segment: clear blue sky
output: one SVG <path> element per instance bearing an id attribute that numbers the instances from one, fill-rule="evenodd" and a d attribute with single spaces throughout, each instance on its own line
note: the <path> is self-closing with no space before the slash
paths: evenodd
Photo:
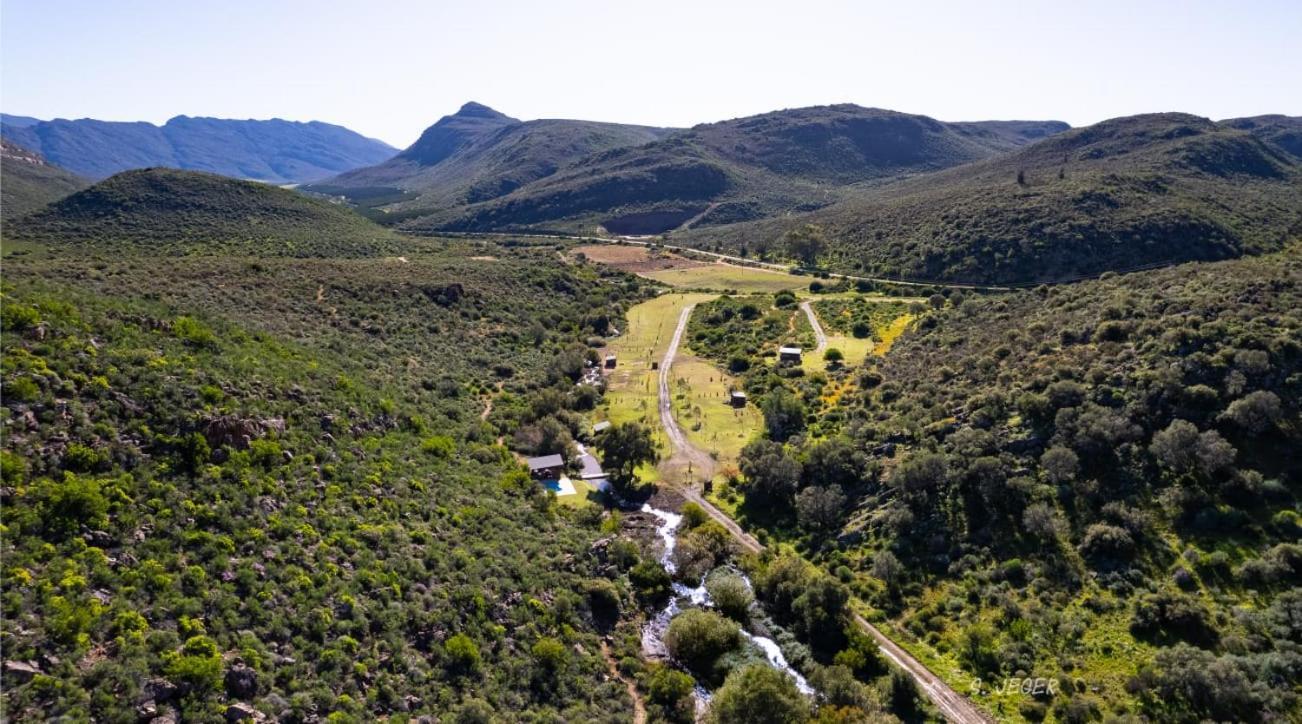
<path id="1" fill-rule="evenodd" d="M 926 114 L 942 119 L 1055 118 L 1077 125 L 1139 112 L 1178 110 L 1218 118 L 1274 112 L 1302 116 L 1302 0 L 1034 2 L 879 2 L 658 0 L 654 2 L 545 0 L 452 2 L 307 0 L 3 0 L 0 4 L 0 106 L 5 112 L 37 116 L 161 122 L 176 114 L 330 121 L 404 147 L 427 125 L 473 99 L 520 118 L 562 117 L 681 126 L 789 107 L 844 102 Z"/>

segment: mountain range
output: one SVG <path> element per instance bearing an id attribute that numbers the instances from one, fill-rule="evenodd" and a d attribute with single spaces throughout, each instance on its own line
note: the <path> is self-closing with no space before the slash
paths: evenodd
<path id="1" fill-rule="evenodd" d="M 838 268 L 883 276 L 1001 283 L 1046 281 L 1176 261 L 1220 259 L 1275 249 L 1302 232 L 1302 167 L 1298 141 L 1302 119 L 1277 116 L 1216 122 L 1188 114 L 1166 113 L 1119 118 L 1061 133 L 1007 154 L 942 171 L 864 189 L 810 213 L 715 228 L 694 227 L 678 235 L 681 243 L 746 253 L 758 250 L 758 240 L 776 240 L 795 228 L 814 224 L 830 244 L 824 261 Z"/>
<path id="2" fill-rule="evenodd" d="M 166 167 L 210 172 L 237 178 L 281 184 L 300 183 L 321 179 L 350 169 L 376 164 L 390 157 L 396 150 L 381 141 L 367 138 L 344 127 L 315 121 L 306 123 L 281 120 L 239 120 L 178 116 L 159 126 L 144 122 L 115 122 L 90 119 L 70 120 L 40 120 L 27 117 L 6 115 L 0 119 L 0 135 L 11 142 L 39 154 L 53 164 L 95 181 L 125 170 L 150 167 Z"/>
<path id="3" fill-rule="evenodd" d="M 389 221 L 413 230 L 584 229 L 603 228 L 614 233 L 660 233 L 694 219 L 696 224 L 718 224 L 816 208 L 836 200 L 844 187 L 984 159 L 1068 128 L 1056 121 L 945 123 L 922 116 L 843 105 L 788 110 L 677 130 L 559 120 L 522 123 L 472 102 L 429 128 L 418 142 L 388 163 L 333 178 L 313 189 L 338 194 L 365 205 L 384 205 Z"/>
<path id="4" fill-rule="evenodd" d="M 554 173 L 566 165 L 593 154 L 648 143 L 666 137 L 672 130 L 651 127 L 571 120 L 548 120 L 520 121 L 472 101 L 427 129 L 413 145 L 381 164 L 347 172 L 308 188 L 319 193 L 344 196 L 356 203 L 372 206 L 387 204 L 420 210 L 443 209 L 492 200 Z"/>

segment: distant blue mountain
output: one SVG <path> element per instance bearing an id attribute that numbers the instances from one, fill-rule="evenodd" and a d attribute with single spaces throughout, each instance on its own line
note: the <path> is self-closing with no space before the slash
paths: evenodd
<path id="1" fill-rule="evenodd" d="M 282 120 L 238 120 L 177 116 L 160 127 L 146 122 L 110 122 L 91 119 L 47 121 L 5 114 L 0 119 L 0 135 L 19 145 L 43 155 L 50 162 L 91 179 L 102 179 L 124 170 L 153 167 L 163 167 L 211 172 L 231 177 L 275 183 L 302 183 L 326 178 L 345 171 L 382 162 L 397 153 L 393 147 L 340 126 L 319 122 L 294 122 Z"/>
<path id="2" fill-rule="evenodd" d="M 6 126 L 19 127 L 28 127 L 40 123 L 40 119 L 31 117 L 0 113 L 0 123 Z"/>

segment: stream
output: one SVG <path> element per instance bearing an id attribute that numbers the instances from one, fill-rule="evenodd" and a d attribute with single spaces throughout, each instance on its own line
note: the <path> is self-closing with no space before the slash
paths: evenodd
<path id="1" fill-rule="evenodd" d="M 668 659 L 669 655 L 663 639 L 670 622 L 683 608 L 683 601 L 691 607 L 707 606 L 712 603 L 703 578 L 695 588 L 678 582 L 672 584 L 673 594 L 669 603 L 644 628 L 642 638 L 644 651 Z M 663 543 L 664 550 L 660 560 L 665 569 L 672 575 L 676 569 L 673 559 L 677 532 L 683 516 L 644 504 L 642 510 L 661 521 L 656 531 Z M 776 642 L 769 638 L 753 634 L 742 628 L 741 634 L 762 651 L 770 665 L 792 677 L 798 689 L 805 695 L 814 695 L 814 690 L 802 675 L 789 665 Z M 695 689 L 699 701 L 708 702 L 711 694 L 699 685 Z M 749 587 L 752 583 L 745 575 L 738 573 Z"/>

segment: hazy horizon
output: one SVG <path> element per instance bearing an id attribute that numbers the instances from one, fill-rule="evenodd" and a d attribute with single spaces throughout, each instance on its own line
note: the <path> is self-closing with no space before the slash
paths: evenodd
<path id="1" fill-rule="evenodd" d="M 810 3 L 791 13 L 782 4 L 661 4 L 653 14 L 598 3 L 570 2 L 541 7 L 510 1 L 463 7 L 433 7 L 401 0 L 362 14 L 343 2 L 288 2 L 265 8 L 249 1 L 201 7 L 142 0 L 107 5 L 85 2 L 36 3 L 4 0 L 0 8 L 0 109 L 18 115 L 162 123 L 176 115 L 320 121 L 339 124 L 402 149 L 431 123 L 473 100 L 520 119 L 567 118 L 680 127 L 788 108 L 846 102 L 922 114 L 949 121 L 1006 119 L 1061 120 L 1077 126 L 1134 113 L 1180 111 L 1218 119 L 1272 113 L 1302 116 L 1302 61 L 1293 44 L 1302 31 L 1302 5 L 1277 0 L 1248 3 L 1229 15 L 1211 2 L 1101 3 L 1079 8 L 1047 3 L 947 4 L 917 8 L 878 3 Z"/>

